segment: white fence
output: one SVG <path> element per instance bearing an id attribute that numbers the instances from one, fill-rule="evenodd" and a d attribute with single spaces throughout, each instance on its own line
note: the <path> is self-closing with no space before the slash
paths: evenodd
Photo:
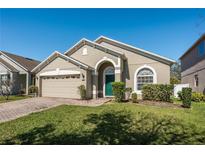
<path id="1" fill-rule="evenodd" d="M 183 90 L 181 89 L 184 88 L 189 87 L 189 84 L 175 84 L 174 87 L 174 96 L 177 97 L 178 97 L 178 92 Z"/>

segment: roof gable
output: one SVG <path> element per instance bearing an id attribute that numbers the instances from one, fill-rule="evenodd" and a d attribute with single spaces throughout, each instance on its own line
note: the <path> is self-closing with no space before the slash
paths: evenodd
<path id="1" fill-rule="evenodd" d="M 41 62 L 33 59 L 32 59 L 24 57 L 9 53 L 4 51 L 0 51 L 1 55 L 2 54 L 18 65 L 24 69 L 24 70 L 29 71 L 30 71 L 40 63 Z"/>
<path id="2" fill-rule="evenodd" d="M 105 42 L 115 46 L 126 50 L 131 51 L 135 53 L 142 54 L 140 55 L 146 56 L 153 59 L 169 64 L 169 65 L 175 63 L 175 61 L 165 57 L 159 55 L 143 49 L 132 46 L 118 41 L 108 38 L 104 36 L 101 36 L 94 41 L 97 43 Z"/>
<path id="3" fill-rule="evenodd" d="M 58 57 L 60 57 L 73 63 L 74 64 L 79 66 L 85 69 L 93 69 L 91 68 L 87 65 L 82 63 L 77 60 L 62 54 L 60 52 L 56 51 L 52 53 L 48 58 L 43 61 L 32 70 L 32 72 L 39 72 L 41 70 L 47 65 L 51 62 Z"/>
<path id="4" fill-rule="evenodd" d="M 121 56 L 124 57 L 124 54 L 123 53 L 109 48 L 99 44 L 91 41 L 87 39 L 84 38 L 82 39 L 69 49 L 63 54 L 66 54 L 68 56 L 72 55 L 72 54 L 84 45 L 88 45 L 98 49 L 104 52 L 112 54 L 117 56 Z"/>

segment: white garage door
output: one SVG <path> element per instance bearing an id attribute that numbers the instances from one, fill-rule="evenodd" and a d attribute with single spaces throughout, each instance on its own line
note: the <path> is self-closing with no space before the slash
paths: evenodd
<path id="1" fill-rule="evenodd" d="M 42 77 L 42 96 L 45 97 L 54 97 L 71 98 L 80 98 L 80 96 L 78 90 L 78 85 L 79 87 L 82 83 L 82 79 L 81 79 L 78 77 Z"/>

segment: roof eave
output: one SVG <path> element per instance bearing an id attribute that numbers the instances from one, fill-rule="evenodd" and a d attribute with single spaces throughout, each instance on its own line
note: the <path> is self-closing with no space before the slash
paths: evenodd
<path id="1" fill-rule="evenodd" d="M 191 51 L 191 49 L 193 49 L 197 44 L 198 43 L 202 40 L 203 40 L 204 37 L 205 39 L 205 32 L 203 35 L 192 44 L 190 48 L 187 48 L 189 49 L 185 51 L 182 56 L 181 55 L 179 59 L 181 60 L 185 55 Z"/>

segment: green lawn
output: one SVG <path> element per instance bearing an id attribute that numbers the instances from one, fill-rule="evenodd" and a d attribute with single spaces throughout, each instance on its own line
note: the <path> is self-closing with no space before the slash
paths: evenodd
<path id="1" fill-rule="evenodd" d="M 3 96 L 0 96 L 0 103 L 3 103 L 12 101 L 19 100 L 27 98 L 29 98 L 29 96 L 17 95 L 11 95 L 13 96 L 9 96 L 9 100 L 5 100 L 7 99 Z"/>
<path id="2" fill-rule="evenodd" d="M 43 112 L 37 113 L 8 122 L 0 124 L 0 144 L 205 144 L 205 103 L 194 103 L 192 109 L 184 109 L 162 108 L 154 106 L 149 106 L 127 103 L 123 103 L 119 104 L 115 103 L 107 104 L 98 107 L 91 107 L 69 106 L 63 105 Z"/>

